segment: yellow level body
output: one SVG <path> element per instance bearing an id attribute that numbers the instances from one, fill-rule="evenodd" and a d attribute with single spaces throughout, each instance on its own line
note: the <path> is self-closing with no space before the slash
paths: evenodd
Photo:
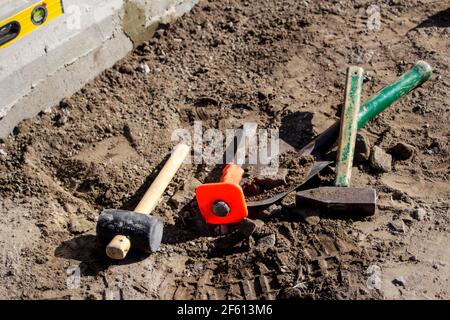
<path id="1" fill-rule="evenodd" d="M 19 12 L 1 21 L 0 22 L 0 49 L 5 47 L 17 41 L 56 18 L 62 15 L 64 11 L 63 7 L 62 0 L 48 0 L 44 1 L 37 1 L 23 9 Z"/>

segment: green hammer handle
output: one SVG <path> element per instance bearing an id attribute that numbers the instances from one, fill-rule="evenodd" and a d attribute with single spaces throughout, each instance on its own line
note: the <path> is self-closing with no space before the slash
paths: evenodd
<path id="1" fill-rule="evenodd" d="M 379 114 L 402 97 L 429 79 L 432 75 L 432 70 L 429 64 L 424 61 L 418 61 L 411 69 L 400 77 L 397 81 L 381 90 L 373 97 L 363 105 L 361 107 L 359 114 L 358 125 L 358 129 L 361 129 L 368 122 L 375 118 Z"/>
<path id="2" fill-rule="evenodd" d="M 424 61 L 418 61 L 411 69 L 400 77 L 397 81 L 390 85 L 385 87 L 361 106 L 358 118 L 358 130 L 362 128 L 366 123 L 374 119 L 379 114 L 395 102 L 408 93 L 429 79 L 432 75 L 432 70 L 429 64 Z M 338 121 L 318 136 L 299 151 L 299 155 L 316 154 L 328 149 L 334 145 L 338 138 L 340 124 Z"/>

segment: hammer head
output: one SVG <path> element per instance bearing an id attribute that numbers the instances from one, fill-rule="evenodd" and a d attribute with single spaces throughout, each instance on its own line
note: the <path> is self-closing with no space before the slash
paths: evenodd
<path id="1" fill-rule="evenodd" d="M 375 214 L 377 196 L 375 190 L 371 188 L 337 187 L 319 187 L 321 188 L 312 189 L 298 192 L 296 196 L 296 203 L 297 207 L 307 207 L 320 209 L 335 213 L 335 212 L 345 214 L 361 216 L 369 216 Z"/>
<path id="2" fill-rule="evenodd" d="M 102 211 L 102 212 L 98 219 L 96 229 L 98 239 L 103 243 L 107 244 L 117 235 L 122 235 L 126 236 L 130 239 L 132 248 L 146 253 L 158 251 L 162 239 L 163 231 L 163 222 L 159 219 L 152 216 L 131 211 L 112 209 L 107 209 Z"/>

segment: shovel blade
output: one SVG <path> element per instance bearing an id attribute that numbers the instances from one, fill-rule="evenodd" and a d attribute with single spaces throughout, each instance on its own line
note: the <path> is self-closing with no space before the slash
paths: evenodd
<path id="1" fill-rule="evenodd" d="M 321 188 L 312 189 L 298 192 L 296 195 L 296 203 L 297 207 L 304 207 L 325 210 L 329 213 L 339 213 L 347 215 L 370 216 L 374 214 L 376 210 L 376 203 L 377 197 L 375 189 L 369 188 L 362 188 L 328 187 L 319 187 Z"/>

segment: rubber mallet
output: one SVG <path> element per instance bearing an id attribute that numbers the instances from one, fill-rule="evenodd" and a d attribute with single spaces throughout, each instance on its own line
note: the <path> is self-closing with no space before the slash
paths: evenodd
<path id="1" fill-rule="evenodd" d="M 106 245 L 106 255 L 112 259 L 119 260 L 124 259 L 131 248 L 147 253 L 155 252 L 159 247 L 162 239 L 163 231 L 163 221 L 156 217 L 150 216 L 150 214 L 157 205 L 165 190 L 186 158 L 189 152 L 189 146 L 181 144 L 175 148 L 170 157 L 139 203 L 134 211 L 130 211 L 113 209 L 107 209 L 102 212 L 98 219 L 96 230 L 98 239 Z"/>

